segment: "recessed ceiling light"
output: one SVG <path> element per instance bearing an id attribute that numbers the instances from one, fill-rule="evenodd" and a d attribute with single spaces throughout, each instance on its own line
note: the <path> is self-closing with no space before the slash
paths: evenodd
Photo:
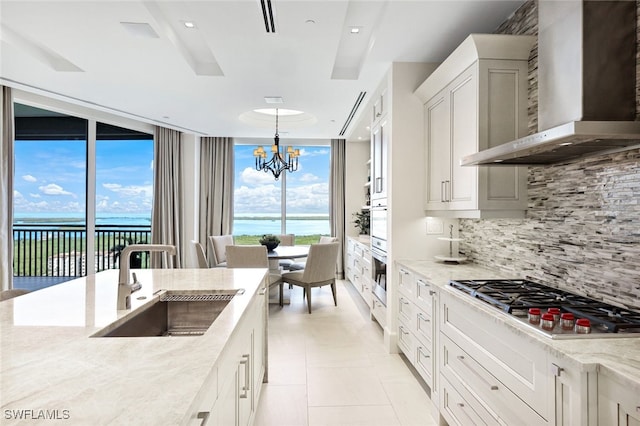
<path id="1" fill-rule="evenodd" d="M 265 96 L 264 99 L 266 103 L 271 104 L 282 104 L 283 102 L 283 98 L 279 96 Z"/>
<path id="2" fill-rule="evenodd" d="M 309 19 L 305 21 L 305 23 L 310 24 L 314 24 L 317 22 L 313 21 L 315 20 Z"/>
<path id="3" fill-rule="evenodd" d="M 360 27 L 350 27 L 350 33 L 352 34 L 356 34 L 360 33 Z"/>
<path id="4" fill-rule="evenodd" d="M 499 159 L 492 161 L 495 163 L 500 163 L 504 161 L 505 160 Z"/>
<path id="5" fill-rule="evenodd" d="M 574 144 L 571 142 L 563 142 L 565 143 L 561 143 L 560 146 L 568 146 Z"/>
<path id="6" fill-rule="evenodd" d="M 183 23 L 186 28 L 195 28 L 196 26 L 194 22 L 190 21 L 184 21 Z"/>

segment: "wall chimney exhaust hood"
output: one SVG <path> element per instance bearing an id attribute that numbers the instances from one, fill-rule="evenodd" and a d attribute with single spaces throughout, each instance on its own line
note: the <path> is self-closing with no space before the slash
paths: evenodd
<path id="1" fill-rule="evenodd" d="M 636 1 L 558 1 L 540 0 L 538 4 L 539 18 L 538 53 L 538 127 L 543 131 L 502 144 L 462 158 L 461 164 L 466 166 L 506 164 L 525 165 L 551 164 L 593 154 L 640 147 L 640 121 L 635 121 L 636 62 Z"/>

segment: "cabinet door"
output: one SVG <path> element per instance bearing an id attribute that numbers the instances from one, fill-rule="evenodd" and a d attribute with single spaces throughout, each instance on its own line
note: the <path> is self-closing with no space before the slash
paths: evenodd
<path id="1" fill-rule="evenodd" d="M 449 209 L 456 210 L 477 209 L 477 167 L 464 167 L 460 165 L 461 158 L 477 152 L 478 142 L 478 116 L 477 79 L 475 75 L 476 65 L 461 75 L 453 82 L 450 90 L 451 114 L 451 181 L 449 187 L 450 194 L 448 198 L 450 202 Z"/>
<path id="2" fill-rule="evenodd" d="M 387 156 L 388 132 L 387 121 L 383 120 L 379 125 L 375 126 L 372 130 L 372 170 L 371 193 L 371 200 L 386 198 L 387 178 Z"/>
<path id="3" fill-rule="evenodd" d="M 442 210 L 447 208 L 448 193 L 447 188 L 450 182 L 450 163 L 451 159 L 450 142 L 449 103 L 448 98 L 443 90 L 424 106 L 424 117 L 426 144 L 426 179 L 425 210 Z"/>
<path id="4" fill-rule="evenodd" d="M 601 373 L 598 378 L 598 417 L 600 425 L 640 426 L 640 390 L 640 386 L 631 386 L 620 383 L 612 378 Z"/>

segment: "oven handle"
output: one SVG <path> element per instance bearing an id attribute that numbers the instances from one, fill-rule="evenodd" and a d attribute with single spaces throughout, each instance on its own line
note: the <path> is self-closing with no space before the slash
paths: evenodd
<path id="1" fill-rule="evenodd" d="M 377 248 L 372 246 L 371 249 L 371 253 L 372 257 L 386 264 L 387 263 L 387 259 L 386 252 L 383 251 Z"/>

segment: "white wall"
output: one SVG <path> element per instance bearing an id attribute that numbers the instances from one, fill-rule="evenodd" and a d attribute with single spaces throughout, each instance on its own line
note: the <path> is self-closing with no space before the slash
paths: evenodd
<path id="1" fill-rule="evenodd" d="M 360 211 L 365 202 L 365 197 L 366 189 L 364 185 L 367 181 L 367 162 L 370 158 L 370 140 L 354 141 L 346 142 L 346 165 L 345 206 L 346 236 L 357 236 L 359 232 L 353 223 L 353 213 Z"/>

